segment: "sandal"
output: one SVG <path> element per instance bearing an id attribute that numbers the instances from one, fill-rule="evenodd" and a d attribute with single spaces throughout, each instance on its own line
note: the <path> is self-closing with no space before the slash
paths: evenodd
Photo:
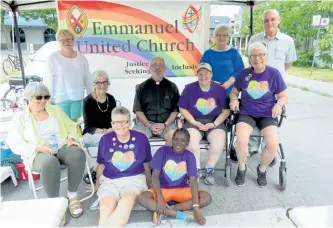
<path id="1" fill-rule="evenodd" d="M 79 198 L 71 198 L 73 199 L 69 199 L 69 211 L 72 217 L 75 218 L 76 218 L 82 215 L 83 213 L 83 209 L 79 200 L 77 199 Z M 76 214 L 75 215 L 75 211 L 78 209 L 81 209 L 81 212 Z"/>

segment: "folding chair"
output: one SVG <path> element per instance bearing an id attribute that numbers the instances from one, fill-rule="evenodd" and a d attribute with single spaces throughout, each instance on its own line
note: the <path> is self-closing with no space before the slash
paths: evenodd
<path id="1" fill-rule="evenodd" d="M 35 199 L 38 199 L 37 195 L 37 191 L 43 189 L 43 186 L 36 188 L 32 174 L 33 172 L 32 171 L 27 157 L 22 156 L 23 162 L 24 160 L 25 167 L 28 173 L 29 188 L 32 190 Z M 88 196 L 84 198 L 80 199 L 80 202 L 82 202 L 90 198 L 94 195 L 94 190 L 95 192 L 94 186 L 92 186 L 92 193 Z M 92 178 L 89 166 L 88 165 L 87 160 L 86 162 L 86 167 L 90 181 L 92 182 Z M 60 182 L 67 180 L 67 176 L 64 178 L 60 179 Z M 33 173 L 38 173 L 39 172 L 35 172 Z M 59 168 L 60 170 L 60 165 Z"/>

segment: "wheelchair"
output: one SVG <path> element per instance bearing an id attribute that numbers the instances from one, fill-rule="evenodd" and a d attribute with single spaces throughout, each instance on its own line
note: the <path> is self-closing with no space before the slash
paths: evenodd
<path id="1" fill-rule="evenodd" d="M 278 153 L 280 158 L 279 175 L 279 189 L 284 192 L 287 186 L 287 169 L 285 157 L 283 147 L 280 139 Z M 239 114 L 233 111 L 232 110 L 229 120 L 231 125 L 230 128 L 230 137 L 229 148 L 229 152 L 231 156 L 236 157 L 236 153 L 235 149 L 234 142 L 236 135 L 236 125 Z M 287 107 L 283 106 L 282 111 L 279 117 L 278 118 L 278 128 L 280 128 L 283 122 L 283 121 L 286 117 L 286 108 Z M 263 139 L 263 135 L 250 135 L 250 139 L 252 137 Z M 239 98 L 239 102 L 240 104 L 240 100 Z M 272 166 L 271 164 L 268 166 Z M 261 146 L 260 144 L 259 149 Z"/>

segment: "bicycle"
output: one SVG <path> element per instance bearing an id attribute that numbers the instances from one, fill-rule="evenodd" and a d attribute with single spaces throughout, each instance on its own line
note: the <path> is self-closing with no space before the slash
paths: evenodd
<path id="1" fill-rule="evenodd" d="M 13 106 L 9 109 L 13 109 L 13 107 L 18 110 L 22 110 L 26 107 L 27 103 L 27 102 L 24 98 L 24 93 L 23 80 L 20 78 L 10 78 L 9 80 L 9 84 L 10 88 L 6 91 L 2 99 L 1 98 L 2 107 L 7 107 L 7 111 L 9 106 Z M 31 82 L 41 82 L 42 80 L 43 79 L 37 76 L 26 77 L 26 85 Z M 4 106 L 4 102 L 8 104 Z M 11 102 L 10 104 L 8 103 Z"/>
<path id="2" fill-rule="evenodd" d="M 3 70 L 6 75 L 11 75 L 13 73 L 14 69 L 20 71 L 21 67 L 20 66 L 20 62 L 19 57 L 15 54 L 16 55 L 8 54 L 6 60 L 5 58 L 2 65 L 3 69 Z M 25 63 L 23 60 L 23 64 L 25 67 Z"/>

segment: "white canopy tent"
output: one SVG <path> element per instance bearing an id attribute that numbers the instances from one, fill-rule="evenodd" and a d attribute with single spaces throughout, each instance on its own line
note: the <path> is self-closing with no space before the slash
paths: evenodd
<path id="1" fill-rule="evenodd" d="M 17 42 L 18 52 L 20 62 L 21 74 L 23 80 L 23 84 L 25 88 L 26 82 L 23 63 L 21 46 L 18 31 L 18 26 L 16 14 L 15 12 L 30 10 L 56 9 L 56 0 L 12 0 L 14 1 L 6 0 L 1 0 L 1 10 L 8 10 L 13 12 L 14 26 L 15 34 Z M 250 24 L 249 28 L 250 36 L 252 36 L 253 10 L 253 6 L 260 3 L 268 1 L 266 0 L 255 0 L 251 1 L 247 0 L 218 0 L 214 1 L 214 0 L 210 4 L 219 5 L 246 5 L 250 7 Z"/>
<path id="2" fill-rule="evenodd" d="M 18 26 L 17 17 L 15 12 L 17 12 L 27 10 L 36 10 L 51 9 L 55 9 L 56 7 L 55 0 L 47 0 L 49 1 L 43 0 L 35 0 L 31 1 L 27 0 L 19 0 L 13 1 L 5 0 L 1 0 L 1 9 L 4 10 L 8 10 L 13 12 L 14 28 L 17 43 L 19 59 L 20 61 L 21 75 L 23 80 L 23 84 L 25 88 L 26 83 L 24 71 L 24 67 L 23 63 L 21 45 L 18 32 Z"/>

